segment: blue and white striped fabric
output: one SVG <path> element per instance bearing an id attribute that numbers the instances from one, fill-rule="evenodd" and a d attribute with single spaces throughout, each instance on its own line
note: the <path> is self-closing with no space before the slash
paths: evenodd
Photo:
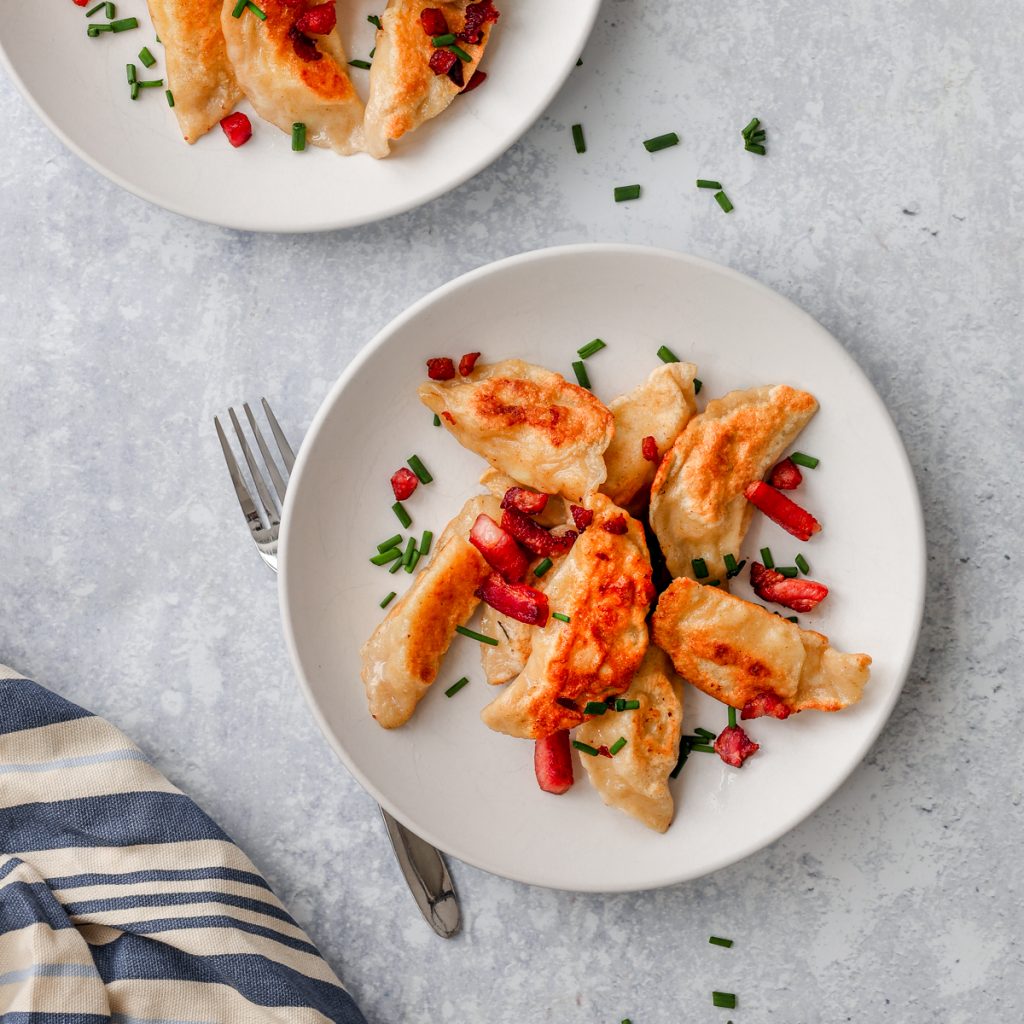
<path id="1" fill-rule="evenodd" d="M 366 1024 L 363 1017 L 328 965 L 244 854 L 207 815 L 149 764 L 144 754 L 113 726 L 0 665 L 0 1024 Z"/>

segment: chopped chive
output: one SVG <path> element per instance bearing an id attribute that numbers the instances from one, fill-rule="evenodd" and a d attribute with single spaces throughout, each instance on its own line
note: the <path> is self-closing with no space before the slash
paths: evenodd
<path id="1" fill-rule="evenodd" d="M 552 560 L 549 558 L 545 558 L 534 568 L 534 575 L 539 578 L 549 571 L 553 564 Z"/>
<path id="2" fill-rule="evenodd" d="M 140 88 L 162 88 L 164 85 L 164 79 L 158 79 L 154 80 L 137 81 L 135 84 Z"/>
<path id="3" fill-rule="evenodd" d="M 715 193 L 714 197 L 724 212 L 728 213 L 735 209 L 723 190 Z"/>
<path id="4" fill-rule="evenodd" d="M 760 124 L 759 118 L 753 117 L 751 120 L 742 131 L 742 135 L 745 139 L 758 128 Z"/>
<path id="5" fill-rule="evenodd" d="M 130 90 L 130 97 L 133 101 L 137 100 L 140 94 L 140 89 L 138 81 L 131 83 Z"/>
<path id="6" fill-rule="evenodd" d="M 433 426 L 437 427 L 441 427 L 441 421 L 439 415 L 435 414 L 433 417 Z"/>
<path id="7" fill-rule="evenodd" d="M 713 746 L 706 744 L 697 744 L 695 743 L 690 745 L 690 749 L 694 751 L 710 753 L 715 753 L 715 750 Z"/>
<path id="8" fill-rule="evenodd" d="M 606 347 L 606 343 L 599 339 L 595 339 L 577 350 L 577 354 L 584 360 L 595 354 L 599 351 Z"/>
<path id="9" fill-rule="evenodd" d="M 348 65 L 359 69 L 368 70 L 371 68 L 371 64 L 367 61 L 356 59 L 348 61 Z"/>
<path id="10" fill-rule="evenodd" d="M 367 15 L 367 21 L 378 29 L 382 28 L 381 22 L 379 16 L 373 15 Z"/>
<path id="11" fill-rule="evenodd" d="M 574 361 L 572 366 L 579 385 L 587 389 L 591 389 L 591 383 L 583 361 Z"/>
<path id="12" fill-rule="evenodd" d="M 735 727 L 737 724 L 737 712 L 735 707 L 729 706 L 728 709 L 728 723 L 729 727 Z"/>
<path id="13" fill-rule="evenodd" d="M 699 394 L 703 386 L 703 384 L 701 380 L 695 377 L 693 381 L 695 395 Z"/>
<path id="14" fill-rule="evenodd" d="M 433 536 L 432 530 L 424 530 L 419 546 L 420 555 L 426 556 L 430 552 Z"/>
<path id="15" fill-rule="evenodd" d="M 620 737 L 609 749 L 609 753 L 613 756 L 617 754 L 627 743 L 626 737 Z"/>
<path id="16" fill-rule="evenodd" d="M 577 67 L 582 66 L 583 62 L 581 57 L 577 59 L 576 65 Z"/>
<path id="17" fill-rule="evenodd" d="M 389 574 L 394 574 L 404 567 L 403 566 L 404 559 L 400 557 L 394 561 L 389 569 Z"/>
<path id="18" fill-rule="evenodd" d="M 599 701 L 595 702 L 591 701 L 586 703 L 583 713 L 586 715 L 602 715 L 608 710 L 605 701 Z"/>
<path id="19" fill-rule="evenodd" d="M 370 51 L 367 57 L 371 60 L 374 58 L 376 50 L 376 49 L 375 45 Z"/>
<path id="20" fill-rule="evenodd" d="M 254 3 L 250 0 L 248 0 L 246 6 L 248 10 L 262 21 L 266 21 L 266 13 Z"/>
<path id="21" fill-rule="evenodd" d="M 156 64 L 156 59 L 148 48 L 144 46 L 140 51 L 138 55 L 139 61 L 147 68 L 149 68 Z"/>
<path id="22" fill-rule="evenodd" d="M 713 580 L 708 580 L 705 585 L 713 587 L 717 587 L 721 585 L 720 579 L 715 579 Z"/>
<path id="23" fill-rule="evenodd" d="M 460 625 L 456 627 L 456 632 L 471 639 L 493 646 L 497 646 L 499 642 L 496 638 L 489 637 L 471 630 L 466 627 Z"/>
<path id="24" fill-rule="evenodd" d="M 696 184 L 696 188 L 705 189 L 722 190 L 722 186 L 720 182 L 708 179 L 697 179 Z"/>
<path id="25" fill-rule="evenodd" d="M 818 458 L 810 456 L 798 451 L 794 451 L 789 457 L 795 463 L 803 467 L 813 469 L 817 467 L 820 461 Z"/>
<path id="26" fill-rule="evenodd" d="M 110 22 L 110 31 L 117 33 L 134 29 L 139 27 L 138 19 L 134 17 L 130 17 Z"/>
<path id="27" fill-rule="evenodd" d="M 248 0 L 238 0 L 232 10 L 232 17 L 237 19 L 241 17 L 247 6 Z"/>
<path id="28" fill-rule="evenodd" d="M 798 570 L 796 566 L 784 566 L 780 567 L 776 566 L 776 571 L 787 578 L 795 578 L 798 574 Z"/>
<path id="29" fill-rule="evenodd" d="M 433 477 L 427 470 L 418 456 L 414 454 L 408 458 L 407 462 L 421 483 L 428 484 L 433 481 Z"/>
<path id="30" fill-rule="evenodd" d="M 169 88 L 165 92 L 165 96 L 169 107 L 172 108 L 176 105 L 175 104 L 173 93 Z"/>
<path id="31" fill-rule="evenodd" d="M 739 574 L 746 562 L 746 559 L 738 564 L 735 558 L 730 552 L 724 555 L 724 562 L 727 573 L 727 578 L 733 578 Z"/>
<path id="32" fill-rule="evenodd" d="M 766 148 L 760 144 L 752 142 L 747 142 L 744 147 L 745 151 L 751 152 L 760 155 L 766 155 Z"/>
<path id="33" fill-rule="evenodd" d="M 670 778 L 677 778 L 689 755 L 689 745 L 681 742 L 679 749 L 679 754 L 676 765 L 670 774 Z"/>
<path id="34" fill-rule="evenodd" d="M 733 945 L 733 940 L 716 936 L 711 936 L 709 939 L 709 943 L 727 948 L 731 948 Z"/>
<path id="35" fill-rule="evenodd" d="M 637 700 L 624 700 L 623 703 L 622 711 L 637 710 L 640 706 L 640 702 Z"/>
<path id="36" fill-rule="evenodd" d="M 795 559 L 795 563 L 797 567 L 803 575 L 808 575 L 810 571 L 809 565 L 802 553 L 798 553 Z"/>
<path id="37" fill-rule="evenodd" d="M 101 2 L 86 12 L 86 17 L 90 17 L 105 6 L 105 2 Z"/>
<path id="38" fill-rule="evenodd" d="M 98 37 L 99 33 L 112 32 L 111 24 L 96 24 L 87 26 L 87 36 L 93 38 Z"/>
<path id="39" fill-rule="evenodd" d="M 598 756 L 599 750 L 593 746 L 577 740 L 572 740 L 572 746 L 577 750 L 592 756 Z"/>
<path id="40" fill-rule="evenodd" d="M 445 34 L 433 37 L 431 41 L 434 47 L 438 48 L 452 44 L 456 42 L 456 35 L 453 33 L 447 33 Z"/>
<path id="41" fill-rule="evenodd" d="M 638 183 L 633 185 L 614 187 L 614 202 L 620 202 L 634 200 L 639 198 L 641 193 L 641 187 Z"/>
<path id="42" fill-rule="evenodd" d="M 715 739 L 715 733 L 703 728 L 695 728 L 694 730 L 695 734 L 705 739 L 711 740 Z"/>
<path id="43" fill-rule="evenodd" d="M 691 564 L 694 574 L 697 579 L 706 579 L 709 575 L 705 560 L 701 558 L 691 559 Z"/>
<path id="44" fill-rule="evenodd" d="M 293 122 L 291 132 L 291 147 L 293 152 L 300 152 L 305 150 L 306 146 L 306 135 L 307 131 L 305 123 L 299 122 Z"/>
<path id="45" fill-rule="evenodd" d="M 407 565 L 411 559 L 413 554 L 416 549 L 415 538 L 409 537 L 406 544 L 404 552 L 402 555 L 403 565 Z"/>
<path id="46" fill-rule="evenodd" d="M 737 1002 L 735 994 L 716 991 L 712 993 L 713 1001 L 713 1006 L 732 1009 L 736 1008 Z"/>
<path id="47" fill-rule="evenodd" d="M 766 132 L 764 129 L 760 129 L 754 132 L 753 132 L 747 137 L 748 141 L 755 142 L 760 142 L 766 139 Z"/>
<path id="48" fill-rule="evenodd" d="M 408 528 L 413 521 L 401 501 L 396 501 L 392 506 L 392 510 L 401 523 L 404 528 Z"/>
<path id="49" fill-rule="evenodd" d="M 761 559 L 763 564 L 766 568 L 774 568 L 775 565 L 771 551 L 769 547 L 765 547 L 760 550 Z"/>
<path id="50" fill-rule="evenodd" d="M 127 80 L 129 84 L 134 84 L 137 80 L 137 71 L 136 66 L 132 63 L 126 64 L 126 70 Z"/>
<path id="51" fill-rule="evenodd" d="M 115 5 L 107 0 L 97 4 L 86 12 L 86 17 L 92 17 L 98 11 L 102 9 L 108 19 L 113 19 L 115 15 Z"/>
<path id="52" fill-rule="evenodd" d="M 679 144 L 679 135 L 673 131 L 644 141 L 643 144 L 646 150 L 651 153 L 659 151 Z"/>
<path id="53" fill-rule="evenodd" d="M 583 130 L 581 124 L 575 124 L 571 126 L 571 132 L 574 146 L 577 154 L 581 154 L 586 152 L 586 145 Z"/>
<path id="54" fill-rule="evenodd" d="M 392 591 L 380 602 L 379 607 L 383 609 L 387 607 L 396 596 L 396 592 Z"/>
<path id="55" fill-rule="evenodd" d="M 382 553 L 388 550 L 400 546 L 403 538 L 401 534 L 396 534 L 377 545 L 377 550 Z"/>
<path id="56" fill-rule="evenodd" d="M 412 557 L 406 565 L 405 563 L 405 571 L 410 574 L 414 572 L 422 553 L 418 548 L 413 550 Z"/>
<path id="57" fill-rule="evenodd" d="M 662 345 L 657 351 L 657 354 L 663 363 L 674 363 L 679 361 L 678 357 L 666 346 Z"/>
<path id="58" fill-rule="evenodd" d="M 445 696 L 449 698 L 453 696 L 466 685 L 470 682 L 467 676 L 460 679 L 446 690 L 445 691 Z"/>
<path id="59" fill-rule="evenodd" d="M 446 48 L 457 56 L 462 62 L 467 63 L 472 62 L 472 56 L 459 46 L 453 43 L 446 46 Z"/>
<path id="60" fill-rule="evenodd" d="M 378 566 L 387 564 L 397 558 L 402 558 L 402 552 L 396 548 L 390 548 L 371 557 L 371 563 Z"/>
<path id="61" fill-rule="evenodd" d="M 798 617 L 794 615 L 792 616 L 786 617 L 786 620 L 795 624 L 798 624 Z"/>
<path id="62" fill-rule="evenodd" d="M 571 618 L 563 613 L 557 612 L 551 613 L 551 617 L 559 620 L 563 622 L 567 623 L 571 622 Z"/>

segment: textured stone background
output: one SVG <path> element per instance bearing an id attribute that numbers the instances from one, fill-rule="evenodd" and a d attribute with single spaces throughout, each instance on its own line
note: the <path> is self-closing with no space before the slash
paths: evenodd
<path id="1" fill-rule="evenodd" d="M 607 0 L 580 70 L 526 138 L 476 180 L 421 210 L 362 230 L 304 238 L 235 234 L 171 216 L 121 192 L 65 151 L 0 75 L 0 658 L 119 723 L 249 851 L 352 988 L 372 1024 L 406 1021 L 597 1022 L 835 1021 L 964 1022 L 1024 1020 L 1020 713 L 1022 589 L 1019 580 L 1024 420 L 1020 413 L 1024 127 L 1024 24 L 1012 0 L 966 5 L 956 0 L 678 4 Z M 273 584 L 244 537 L 209 423 L 214 411 L 269 388 L 288 432 L 299 438 L 328 386 L 360 346 L 414 298 L 468 268 L 527 248 L 584 240 L 620 240 L 686 249 L 751 274 L 798 302 L 848 346 L 886 399 L 905 440 L 922 491 L 930 545 L 928 607 L 918 656 L 892 721 L 863 765 L 823 810 L 771 848 L 717 875 L 669 890 L 633 896 L 578 896 L 524 888 L 455 863 L 468 928 L 459 940 L 444 945 L 420 921 L 392 863 L 372 802 L 334 761 L 294 686 L 279 629 Z M 770 130 L 769 159 L 743 154 L 735 132 L 756 111 Z M 737 209 L 728 218 L 690 182 L 709 173 L 726 183 Z M 684 145 L 650 158 L 638 141 L 675 128 Z M 638 180 L 646 189 L 640 203 L 612 204 L 611 186 Z M 712 987 L 738 991 L 742 1006 L 732 1014 L 709 1006 Z M 576 157 L 567 130 L 581 119 L 590 151 Z M 737 938 L 732 952 L 706 945 L 711 931 Z M 879 588 L 898 580 L 900 565 L 878 565 Z"/>

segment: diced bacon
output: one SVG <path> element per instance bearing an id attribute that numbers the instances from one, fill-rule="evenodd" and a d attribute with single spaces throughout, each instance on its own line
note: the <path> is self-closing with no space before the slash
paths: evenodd
<path id="1" fill-rule="evenodd" d="M 462 93 L 468 93 L 479 87 L 487 79 L 487 74 L 477 69 L 473 73 L 469 81 L 463 89 Z"/>
<path id="2" fill-rule="evenodd" d="M 445 357 L 427 359 L 428 377 L 432 380 L 443 381 L 455 378 L 455 367 L 451 358 Z"/>
<path id="3" fill-rule="evenodd" d="M 800 469 L 791 459 L 787 457 L 776 465 L 769 473 L 768 480 L 771 485 L 780 490 L 792 490 L 798 488 L 803 479 Z"/>
<path id="4" fill-rule="evenodd" d="M 566 793 L 573 783 L 573 772 L 569 734 L 569 730 L 561 730 L 551 735 L 535 741 L 535 749 L 534 762 L 536 778 L 541 789 L 546 792 L 559 795 Z"/>
<path id="5" fill-rule="evenodd" d="M 462 355 L 459 362 L 458 371 L 460 375 L 464 377 L 469 375 L 473 370 L 477 361 L 482 353 L 479 352 L 471 352 Z"/>
<path id="6" fill-rule="evenodd" d="M 250 120 L 244 113 L 235 112 L 226 116 L 220 121 L 220 125 L 225 135 L 232 146 L 237 148 L 245 144 L 252 137 L 252 128 Z"/>
<path id="7" fill-rule="evenodd" d="M 456 418 L 448 411 L 446 410 L 441 413 L 441 417 L 449 423 L 455 426 L 456 422 Z"/>
<path id="8" fill-rule="evenodd" d="M 739 726 L 729 726 L 720 733 L 714 744 L 715 751 L 725 763 L 738 768 L 742 766 L 745 760 L 758 751 L 760 745 L 751 741 L 743 729 Z"/>
<path id="9" fill-rule="evenodd" d="M 336 27 L 337 18 L 334 0 L 311 7 L 299 16 L 295 23 L 295 27 L 302 33 L 309 35 L 327 35 Z"/>
<path id="10" fill-rule="evenodd" d="M 529 566 L 529 560 L 514 538 L 486 514 L 479 514 L 472 527 L 469 537 L 471 543 L 478 549 L 490 566 L 501 574 L 509 583 L 517 583 L 523 580 Z"/>
<path id="11" fill-rule="evenodd" d="M 622 535 L 628 533 L 628 524 L 626 516 L 622 513 L 605 521 L 601 524 L 603 529 L 607 532 L 614 535 Z"/>
<path id="12" fill-rule="evenodd" d="M 586 528 L 592 524 L 594 516 L 594 511 L 583 507 L 575 505 L 570 505 L 570 511 L 574 524 L 579 532 L 583 532 Z"/>
<path id="13" fill-rule="evenodd" d="M 556 557 L 566 554 L 576 540 L 578 534 L 571 530 L 559 535 L 551 534 L 517 509 L 509 507 L 503 511 L 501 526 L 529 551 L 542 557 Z"/>
<path id="14" fill-rule="evenodd" d="M 418 485 L 419 481 L 416 475 L 410 469 L 403 467 L 394 473 L 390 480 L 393 492 L 397 500 L 402 501 L 410 497 Z"/>
<path id="15" fill-rule="evenodd" d="M 505 492 L 500 507 L 504 509 L 513 508 L 527 515 L 534 515 L 543 511 L 548 501 L 548 494 L 536 492 L 518 486 L 510 488 Z"/>
<path id="16" fill-rule="evenodd" d="M 428 63 L 430 68 L 436 76 L 447 74 L 452 71 L 453 67 L 459 63 L 458 58 L 452 51 L 445 49 L 434 49 L 429 59 Z"/>
<path id="17" fill-rule="evenodd" d="M 798 612 L 810 612 L 828 595 L 828 587 L 818 582 L 803 578 L 788 578 L 774 569 L 770 569 L 757 562 L 753 562 L 750 571 L 750 582 L 756 594 L 764 600 L 779 604 Z"/>
<path id="18" fill-rule="evenodd" d="M 529 625 L 544 626 L 548 621 L 549 609 L 547 596 L 542 592 L 522 583 L 508 583 L 497 573 L 491 573 L 474 593 L 489 606 L 511 618 Z"/>
<path id="19" fill-rule="evenodd" d="M 780 492 L 762 481 L 758 481 L 747 486 L 744 492 L 748 500 L 778 525 L 794 536 L 803 541 L 809 540 L 812 535 L 821 530 L 821 525 L 812 515 Z"/>
<path id="20" fill-rule="evenodd" d="M 654 436 L 647 436 L 642 439 L 641 449 L 643 458 L 648 461 L 655 462 L 659 461 L 659 455 L 656 440 Z"/>
<path id="21" fill-rule="evenodd" d="M 305 6 L 306 0 L 279 0 L 284 6 L 292 8 Z"/>
<path id="22" fill-rule="evenodd" d="M 84 7 L 88 4 L 89 0 L 73 0 L 74 4 L 81 7 Z"/>
<path id="23" fill-rule="evenodd" d="M 605 757 L 610 758 L 613 756 L 608 746 L 603 744 L 598 747 L 598 754 Z"/>
<path id="24" fill-rule="evenodd" d="M 491 0 L 481 0 L 481 2 L 472 3 L 467 6 L 465 23 L 463 28 L 458 34 L 459 41 L 475 44 L 480 43 L 483 35 L 482 30 L 485 25 L 491 22 L 496 22 L 501 14 L 495 9 Z"/>
<path id="25" fill-rule="evenodd" d="M 289 31 L 288 35 L 292 42 L 294 52 L 300 59 L 306 62 L 314 62 L 322 59 L 323 55 L 316 45 L 314 40 L 300 31 L 294 24 Z"/>
<path id="26" fill-rule="evenodd" d="M 420 22 L 423 29 L 427 35 L 434 37 L 448 34 L 450 30 L 444 13 L 439 8 L 425 8 L 420 14 Z"/>
<path id="27" fill-rule="evenodd" d="M 464 85 L 464 74 L 462 60 L 456 59 L 455 63 L 448 69 L 448 76 L 452 83 L 459 87 L 460 91 Z"/>
<path id="28" fill-rule="evenodd" d="M 772 692 L 765 691 L 757 694 L 745 703 L 741 711 L 740 719 L 747 720 L 767 716 L 782 720 L 788 718 L 792 712 L 783 700 Z"/>

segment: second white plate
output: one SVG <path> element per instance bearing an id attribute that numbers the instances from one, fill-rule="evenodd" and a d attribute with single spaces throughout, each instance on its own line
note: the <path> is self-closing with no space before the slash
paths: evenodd
<path id="1" fill-rule="evenodd" d="M 387 327 L 352 364 L 328 395 L 302 446 L 283 513 L 280 586 L 285 632 L 302 685 L 325 734 L 354 775 L 389 811 L 422 836 L 462 860 L 509 878 L 563 889 L 601 891 L 645 889 L 693 878 L 729 864 L 770 843 L 815 810 L 858 764 L 890 715 L 914 652 L 924 596 L 924 533 L 916 487 L 901 442 L 879 397 L 843 348 L 813 319 L 770 290 L 730 270 L 676 253 L 625 246 L 586 245 L 533 252 L 476 270 L 427 296 Z M 822 460 L 806 477 L 798 498 L 824 523 L 824 531 L 804 546 L 759 515 L 741 553 L 747 557 L 770 544 L 778 564 L 790 564 L 800 549 L 832 594 L 800 624 L 827 633 L 838 648 L 873 655 L 872 676 L 861 704 L 836 715 L 806 712 L 784 722 L 760 719 L 747 728 L 763 749 L 739 771 L 712 755 L 693 753 L 673 787 L 677 818 L 664 836 L 603 805 L 578 764 L 573 790 L 559 798 L 539 792 L 532 769 L 532 744 L 489 732 L 477 715 L 497 691 L 483 681 L 476 642 L 456 637 L 439 679 L 406 727 L 387 733 L 370 718 L 359 676 L 359 648 L 384 615 L 377 604 L 389 590 L 406 590 L 411 578 L 369 564 L 376 543 L 397 531 L 388 477 L 417 452 L 436 478 L 407 501 L 415 531 L 440 530 L 471 493 L 485 464 L 432 422 L 416 395 L 427 358 L 479 349 L 487 360 L 517 356 L 569 375 L 576 348 L 597 336 L 609 346 L 586 363 L 596 393 L 606 401 L 642 380 L 659 362 L 655 352 L 663 344 L 699 366 L 703 387 L 699 402 L 736 388 L 783 381 L 814 392 L 822 407 L 797 444 Z M 724 706 L 687 687 L 684 728 L 720 730 L 727 720 Z M 442 691 L 463 674 L 473 681 L 450 700 Z"/>

